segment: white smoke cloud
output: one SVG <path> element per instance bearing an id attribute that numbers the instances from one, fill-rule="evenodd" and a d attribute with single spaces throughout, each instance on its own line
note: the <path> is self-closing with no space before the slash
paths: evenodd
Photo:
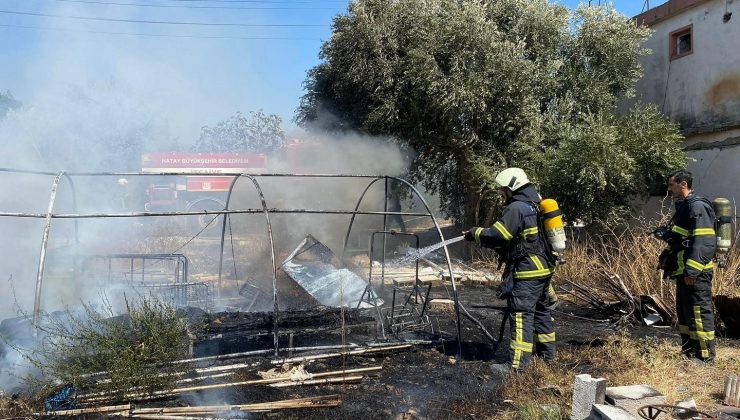
<path id="1" fill-rule="evenodd" d="M 103 37 L 47 32 L 29 58 L 18 86 L 7 86 L 24 105 L 0 120 L 0 167 L 56 172 L 138 171 L 141 151 L 187 151 L 205 125 L 211 125 L 232 115 L 236 108 L 246 111 L 262 108 L 271 113 L 271 96 L 282 97 L 285 91 L 267 95 L 257 76 L 251 84 L 213 83 L 207 78 L 234 80 L 234 72 L 250 70 L 249 63 L 238 69 L 213 70 L 212 64 L 220 54 L 231 54 L 234 50 L 210 43 L 165 40 L 156 44 L 136 37 Z M 42 297 L 42 310 L 49 312 L 100 301 L 104 295 L 115 305 L 129 289 L 107 279 L 106 268 L 86 272 L 82 263 L 89 254 L 182 252 L 190 258 L 191 281 L 211 277 L 218 270 L 218 242 L 190 242 L 193 232 L 187 219 L 124 219 L 78 220 L 80 245 L 76 244 L 74 221 L 55 219 L 50 234 Z M 283 154 L 268 157 L 268 170 L 276 172 L 323 173 L 402 176 L 409 162 L 399 148 L 387 139 L 351 134 L 339 136 L 297 132 L 290 135 L 304 141 Z M 7 288 L 0 288 L 0 300 L 16 302 L 27 315 L 32 310 L 43 227 L 43 219 L 0 217 L 0 230 L 5 238 L 0 243 L 0 281 L 12 276 L 15 295 Z M 370 179 L 259 178 L 269 207 L 286 209 L 353 210 Z M 64 179 L 59 188 L 55 213 L 96 213 L 120 211 L 142 211 L 143 193 L 151 178 L 131 178 L 127 186 L 119 185 L 115 177 L 74 177 L 76 208 L 70 183 Z M 309 233 L 340 254 L 350 215 L 276 215 L 271 215 L 278 263 Z M 229 234 L 235 234 L 236 277 L 241 281 L 257 277 L 270 285 L 271 274 L 264 215 L 232 215 Z M 46 213 L 53 176 L 0 173 L 0 212 Z M 241 180 L 230 208 L 261 208 L 250 181 Z M 366 236 L 353 237 L 352 248 L 369 239 L 369 232 L 382 226 L 382 216 L 358 216 L 353 230 Z M 380 181 L 367 193 L 360 210 L 383 211 L 384 183 Z M 51 3 L 42 12 L 71 15 L 78 11 L 67 3 Z M 0 318 L 17 316 L 12 304 L 0 308 Z M 134 206 L 121 207 L 121 194 L 132 195 Z M 79 28 L 76 23 L 63 22 L 56 26 Z M 230 240 L 225 251 L 227 262 L 232 253 Z M 126 270 L 114 267 L 114 278 Z M 245 60 L 260 59 L 245 52 Z M 136 17 L 134 12 L 117 15 Z M 161 267 L 146 266 L 151 272 Z"/>

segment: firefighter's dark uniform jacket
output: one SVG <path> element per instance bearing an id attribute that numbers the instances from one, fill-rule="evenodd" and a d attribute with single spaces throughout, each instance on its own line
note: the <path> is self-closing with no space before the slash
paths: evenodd
<path id="1" fill-rule="evenodd" d="M 554 271 L 554 261 L 547 256 L 544 232 L 540 232 L 538 210 L 540 199 L 535 187 L 530 184 L 513 192 L 513 196 L 506 204 L 502 217 L 489 228 L 474 228 L 470 230 L 474 240 L 481 245 L 497 249 L 505 258 L 504 285 L 510 283 L 511 290 L 506 294 L 511 333 L 510 348 L 510 359 L 512 368 L 519 369 L 529 361 L 533 350 L 548 360 L 553 360 L 555 353 L 555 332 L 548 304 L 549 299 L 547 292 L 550 279 Z"/>
<path id="2" fill-rule="evenodd" d="M 716 244 L 716 234 L 714 229 L 715 217 L 711 204 L 705 199 L 692 194 L 685 199 L 677 200 L 675 204 L 675 213 L 672 219 L 671 231 L 664 270 L 671 278 L 698 277 L 702 272 L 713 271 L 714 265 L 713 261 Z"/>
<path id="3" fill-rule="evenodd" d="M 476 242 L 484 246 L 501 250 L 506 256 L 506 268 L 505 273 L 512 273 L 514 279 L 542 279 L 549 278 L 554 270 L 554 265 L 546 254 L 546 248 L 538 227 L 538 210 L 534 205 L 539 205 L 540 199 L 535 187 L 531 184 L 513 192 L 512 198 L 507 202 L 501 219 L 494 223 L 492 228 L 473 228 L 472 233 Z"/>
<path id="4" fill-rule="evenodd" d="M 715 215 L 710 202 L 691 193 L 686 199 L 676 200 L 668 246 L 662 258 L 662 264 L 666 275 L 676 280 L 678 326 L 682 341 L 682 351 L 689 357 L 692 353 L 697 358 L 707 360 L 713 359 L 715 353 L 714 336 L 714 322 L 711 292 L 711 286 L 714 264 L 713 260 L 716 246 Z M 684 277 L 695 277 L 693 286 L 685 285 Z"/>

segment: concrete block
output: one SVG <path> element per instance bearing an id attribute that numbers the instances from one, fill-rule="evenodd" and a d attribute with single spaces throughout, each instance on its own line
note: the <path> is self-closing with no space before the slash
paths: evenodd
<path id="1" fill-rule="evenodd" d="M 639 417 L 634 416 L 622 408 L 604 404 L 594 404 L 592 413 L 590 418 L 594 420 L 639 420 Z"/>
<path id="2" fill-rule="evenodd" d="M 643 406 L 647 405 L 662 404 L 666 404 L 665 396 L 653 388 L 646 385 L 631 385 L 627 386 L 611 387 L 606 388 L 605 401 L 613 405 L 622 408 L 634 416 L 639 417 L 638 409 Z"/>
<path id="3" fill-rule="evenodd" d="M 593 378 L 588 374 L 582 374 L 575 377 L 572 406 L 571 420 L 581 420 L 590 419 L 592 408 L 593 404 L 603 404 L 604 402 L 607 381 L 603 378 Z"/>
<path id="4" fill-rule="evenodd" d="M 454 300 L 450 299 L 444 299 L 437 298 L 429 300 L 429 308 L 430 310 L 450 312 L 454 312 Z"/>
<path id="5" fill-rule="evenodd" d="M 672 413 L 673 417 L 677 419 L 691 419 L 695 410 L 697 410 L 696 403 L 694 399 L 686 399 L 675 402 L 674 406 L 680 408 L 675 408 Z"/>
<path id="6" fill-rule="evenodd" d="M 736 407 L 740 406 L 740 379 L 736 374 L 731 374 L 725 377 L 724 388 L 724 404 L 731 406 Z"/>
<path id="7" fill-rule="evenodd" d="M 730 418 L 733 420 L 740 418 L 740 408 L 734 407 L 725 406 L 717 407 L 717 416 L 720 420 L 724 418 Z"/>

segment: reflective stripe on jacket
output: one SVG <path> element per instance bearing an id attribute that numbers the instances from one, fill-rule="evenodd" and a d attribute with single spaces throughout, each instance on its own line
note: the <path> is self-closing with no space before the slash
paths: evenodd
<path id="1" fill-rule="evenodd" d="M 706 199 L 691 194 L 685 199 L 676 201 L 675 206 L 676 211 L 672 220 L 671 237 L 669 250 L 670 254 L 667 260 L 667 270 L 671 277 L 680 278 L 685 276 L 696 277 L 703 271 L 713 270 L 714 264 L 713 260 L 716 246 L 715 215 L 711 205 Z"/>
<path id="2" fill-rule="evenodd" d="M 543 242 L 545 237 L 543 232 L 539 232 L 537 209 L 532 205 L 539 203 L 540 199 L 534 186 L 530 185 L 514 192 L 512 198 L 507 204 L 500 220 L 496 221 L 491 228 L 473 228 L 472 230 L 475 241 L 483 246 L 507 250 L 507 270 L 512 272 L 514 278 L 519 280 L 547 278 L 553 274 L 554 266 L 545 254 L 547 247 Z"/>

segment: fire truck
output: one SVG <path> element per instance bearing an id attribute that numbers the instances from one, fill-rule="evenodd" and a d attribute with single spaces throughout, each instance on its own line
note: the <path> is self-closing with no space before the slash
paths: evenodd
<path id="1" fill-rule="evenodd" d="M 141 169 L 143 173 L 153 173 L 176 172 L 189 174 L 182 176 L 147 177 L 145 211 L 187 211 L 220 210 L 224 209 L 227 192 L 234 177 L 218 175 L 224 173 L 254 173 L 265 172 L 267 161 L 265 154 L 249 153 L 198 153 L 176 152 L 160 152 L 156 153 L 143 153 L 141 157 Z M 197 218 L 197 227 L 204 228 L 209 225 L 214 216 L 204 215 Z"/>

